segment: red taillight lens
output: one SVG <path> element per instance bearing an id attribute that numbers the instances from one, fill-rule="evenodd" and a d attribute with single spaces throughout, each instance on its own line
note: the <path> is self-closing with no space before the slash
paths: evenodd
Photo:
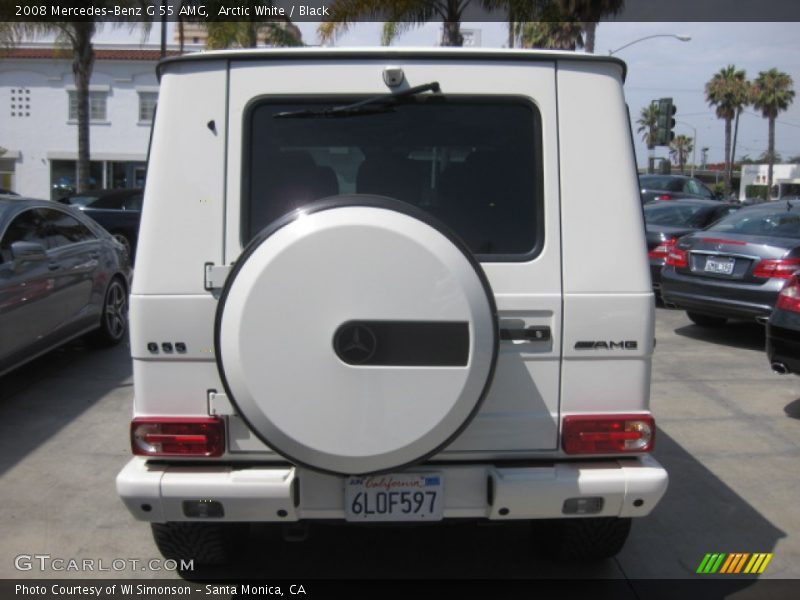
<path id="1" fill-rule="evenodd" d="M 776 308 L 794 312 L 800 312 L 800 279 L 797 275 L 793 275 L 786 283 L 780 293 L 776 304 Z"/>
<path id="2" fill-rule="evenodd" d="M 673 248 L 678 238 L 670 238 L 663 241 L 657 246 L 651 250 L 648 254 L 650 258 L 659 259 L 666 259 L 670 252 Z"/>
<path id="3" fill-rule="evenodd" d="M 568 416 L 564 418 L 562 432 L 562 448 L 566 454 L 642 453 L 652 451 L 655 437 L 655 423 L 653 417 L 648 415 L 600 415 L 582 416 Z"/>
<path id="4" fill-rule="evenodd" d="M 779 259 L 777 260 L 763 260 L 758 263 L 754 269 L 753 274 L 754 277 L 769 278 L 777 278 L 788 279 L 792 276 L 794 272 L 800 269 L 800 259 Z"/>
<path id="5" fill-rule="evenodd" d="M 672 200 L 672 196 L 668 194 L 662 194 L 655 197 L 655 200 L 659 200 L 663 201 Z"/>
<path id="6" fill-rule="evenodd" d="M 667 255 L 665 262 L 666 266 L 670 266 L 678 268 L 683 268 L 688 267 L 688 255 L 686 251 L 673 247 Z"/>
<path id="7" fill-rule="evenodd" d="M 144 456 L 185 456 L 218 457 L 224 453 L 224 429 L 223 420 L 216 418 L 165 418 L 135 418 L 131 424 L 131 441 L 133 454 Z"/>

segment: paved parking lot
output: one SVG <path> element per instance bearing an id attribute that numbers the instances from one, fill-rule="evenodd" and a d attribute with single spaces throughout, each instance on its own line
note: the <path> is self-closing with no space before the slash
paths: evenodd
<path id="1" fill-rule="evenodd" d="M 636 522 L 626 548 L 616 559 L 593 565 L 561 565 L 531 554 L 530 530 L 526 527 L 458 525 L 442 529 L 416 528 L 412 530 L 386 528 L 347 530 L 332 526 L 319 528 L 306 543 L 284 542 L 277 531 L 258 527 L 241 565 L 231 569 L 195 573 L 193 577 L 273 577 L 480 578 L 585 577 L 641 579 L 692 577 L 704 554 L 711 552 L 770 552 L 775 554 L 762 578 L 800 578 L 800 510 L 798 477 L 800 453 L 800 377 L 772 375 L 763 352 L 763 329 L 755 324 L 734 324 L 714 331 L 692 325 L 682 312 L 657 309 L 657 349 L 653 372 L 652 403 L 659 427 L 656 456 L 667 468 L 671 479 L 668 494 L 650 517 Z M 147 526 L 133 521 L 115 495 L 114 476 L 128 458 L 128 423 L 131 411 L 132 379 L 127 347 L 95 352 L 75 343 L 0 379 L 0 578 L 70 577 L 179 577 L 176 573 L 125 568 L 122 572 L 61 572 L 19 571 L 14 558 L 22 554 L 103 561 L 158 558 Z M 759 585 L 741 575 L 735 586 L 752 593 Z"/>

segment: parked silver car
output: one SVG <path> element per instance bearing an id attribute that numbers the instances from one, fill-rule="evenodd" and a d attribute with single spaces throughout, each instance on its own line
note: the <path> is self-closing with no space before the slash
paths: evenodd
<path id="1" fill-rule="evenodd" d="M 105 230 L 78 210 L 44 200 L 0 198 L 0 375 L 76 337 L 87 334 L 89 343 L 100 346 L 109 346 L 120 342 L 126 335 L 130 261 L 123 247 Z"/>

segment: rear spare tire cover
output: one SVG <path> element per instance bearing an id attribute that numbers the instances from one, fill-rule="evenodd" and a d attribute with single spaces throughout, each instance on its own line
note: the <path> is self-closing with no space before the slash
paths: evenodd
<path id="1" fill-rule="evenodd" d="M 462 243 L 425 213 L 397 200 L 371 196 L 341 196 L 313 203 L 266 228 L 248 245 L 225 283 L 218 305 L 215 328 L 216 360 L 226 391 L 239 414 L 264 443 L 293 462 L 321 471 L 344 474 L 373 473 L 407 465 L 434 454 L 456 436 L 476 413 L 491 382 L 497 355 L 497 322 L 494 298 L 482 269 Z"/>

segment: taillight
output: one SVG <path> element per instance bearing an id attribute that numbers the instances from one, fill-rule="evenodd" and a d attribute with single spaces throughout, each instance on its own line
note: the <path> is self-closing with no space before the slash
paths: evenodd
<path id="1" fill-rule="evenodd" d="M 672 200 L 673 198 L 671 195 L 667 194 L 661 194 L 656 196 L 655 195 L 655 200 L 659 200 L 663 201 Z"/>
<path id="2" fill-rule="evenodd" d="M 688 255 L 686 251 L 673 247 L 667 255 L 665 262 L 666 266 L 670 266 L 678 268 L 683 268 L 688 267 Z"/>
<path id="3" fill-rule="evenodd" d="M 565 453 L 572 454 L 643 453 L 652 451 L 655 437 L 655 423 L 653 417 L 648 415 L 578 415 L 566 416 L 563 421 L 562 434 L 562 447 Z"/>
<path id="4" fill-rule="evenodd" d="M 788 279 L 792 276 L 794 272 L 800 269 L 800 259 L 780 259 L 774 260 L 770 259 L 766 259 L 760 261 L 753 270 L 753 276 L 764 278 L 777 278 Z"/>
<path id="5" fill-rule="evenodd" d="M 776 304 L 776 308 L 794 312 L 800 312 L 800 279 L 797 275 L 793 275 L 787 282 L 779 294 L 778 299 Z"/>
<path id="6" fill-rule="evenodd" d="M 678 238 L 670 238 L 663 241 L 657 246 L 651 250 L 648 254 L 650 258 L 659 259 L 666 259 L 670 252 L 673 248 Z"/>
<path id="7" fill-rule="evenodd" d="M 135 418 L 131 424 L 131 441 L 133 454 L 144 456 L 177 456 L 218 457 L 224 453 L 224 424 L 220 418 L 177 418 L 163 417 L 161 418 Z"/>

